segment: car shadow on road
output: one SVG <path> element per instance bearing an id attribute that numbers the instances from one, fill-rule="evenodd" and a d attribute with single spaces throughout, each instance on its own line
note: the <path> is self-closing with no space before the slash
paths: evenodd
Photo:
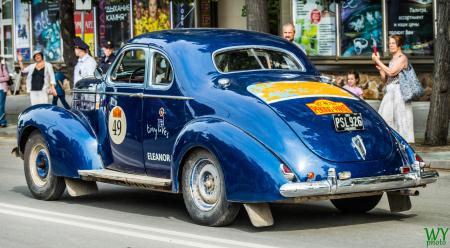
<path id="1" fill-rule="evenodd" d="M 275 222 L 274 226 L 263 228 L 256 228 L 251 225 L 249 220 L 247 224 L 239 222 L 234 226 L 241 230 L 249 232 L 270 232 L 287 231 L 310 230 L 326 228 L 351 226 L 355 225 L 375 223 L 384 222 L 399 221 L 410 218 L 415 217 L 415 214 L 407 213 L 392 213 L 387 209 L 377 208 L 365 214 L 349 214 L 341 213 L 336 209 L 327 201 L 320 201 L 316 202 L 312 202 L 299 204 L 272 204 L 271 207 L 273 217 Z"/>
<path id="2" fill-rule="evenodd" d="M 307 230 L 364 224 L 404 220 L 417 215 L 410 213 L 391 213 L 388 209 L 377 208 L 366 214 L 343 214 L 338 211 L 327 201 L 319 201 L 300 204 L 272 204 L 271 208 L 275 224 L 274 226 L 262 228 L 256 228 L 252 226 L 244 208 L 242 207 L 240 212 L 234 223 L 229 226 L 223 228 L 232 229 L 236 229 L 250 233 Z M 180 194 L 170 194 L 132 188 L 108 185 L 104 187 L 100 186 L 100 192 L 91 195 L 76 197 L 71 197 L 66 192 L 59 201 L 68 204 L 73 204 L 86 206 L 133 214 L 179 220 L 188 224 L 193 222 L 189 216 L 185 208 L 183 199 Z M 27 197 L 32 198 L 26 186 L 17 186 L 11 190 Z"/>

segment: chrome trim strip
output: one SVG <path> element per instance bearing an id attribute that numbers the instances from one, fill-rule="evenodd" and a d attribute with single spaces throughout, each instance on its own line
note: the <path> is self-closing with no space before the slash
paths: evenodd
<path id="1" fill-rule="evenodd" d="M 99 92 L 84 90 L 72 90 L 73 93 L 77 93 L 94 94 L 98 93 L 99 94 L 111 95 L 126 96 L 132 97 L 147 98 L 156 98 L 163 99 L 182 100 L 192 100 L 195 98 L 182 96 L 162 95 L 149 94 L 137 93 L 132 93 L 112 92 Z"/>
<path id="2" fill-rule="evenodd" d="M 92 94 L 96 94 L 96 91 L 84 90 L 80 90 L 74 89 L 70 91 L 72 92 L 70 93 L 77 93 Z"/>
<path id="3" fill-rule="evenodd" d="M 383 176 L 350 179 L 344 180 L 335 180 L 331 177 L 326 180 L 311 182 L 286 183 L 280 187 L 280 194 L 286 197 L 320 196 L 355 193 L 378 191 L 387 191 L 399 189 L 423 186 L 427 184 L 436 182 L 439 176 L 438 172 L 432 170 L 430 171 L 414 172 L 407 174 L 403 174 Z"/>

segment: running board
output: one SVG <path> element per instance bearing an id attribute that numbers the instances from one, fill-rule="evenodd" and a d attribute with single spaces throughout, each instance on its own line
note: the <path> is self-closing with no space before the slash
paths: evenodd
<path id="1" fill-rule="evenodd" d="M 131 174 L 107 169 L 102 169 L 100 170 L 78 170 L 81 179 L 88 181 L 96 181 L 101 182 L 121 185 L 160 191 L 171 191 L 172 180 L 168 179 L 158 178 L 148 176 Z"/>

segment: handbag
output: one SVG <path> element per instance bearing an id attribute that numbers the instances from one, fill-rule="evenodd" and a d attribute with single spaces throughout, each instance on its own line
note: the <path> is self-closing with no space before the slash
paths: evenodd
<path id="1" fill-rule="evenodd" d="M 7 80 L 7 85 L 10 86 L 12 86 L 14 83 L 12 78 L 10 75 L 8 82 Z"/>
<path id="2" fill-rule="evenodd" d="M 411 64 L 409 62 L 408 65 L 407 69 L 404 69 L 400 71 L 399 76 L 399 81 L 401 94 L 404 101 L 407 102 L 411 101 L 413 98 L 422 96 L 424 95 L 424 91 Z"/>

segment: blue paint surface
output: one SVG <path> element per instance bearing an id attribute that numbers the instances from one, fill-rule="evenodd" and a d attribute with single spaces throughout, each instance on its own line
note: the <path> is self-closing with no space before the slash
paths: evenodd
<path id="1" fill-rule="evenodd" d="M 297 98 L 268 104 L 247 90 L 249 86 L 264 82 L 297 81 L 320 82 L 319 73 L 296 46 L 278 37 L 249 31 L 204 29 L 192 30 L 187 29 L 155 32 L 139 36 L 129 41 L 125 48 L 131 45 L 159 51 L 169 58 L 174 72 L 173 83 L 163 90 L 147 83 L 140 85 L 116 85 L 96 80 L 84 80 L 80 87 L 93 90 L 98 109 L 67 111 L 58 107 L 47 105 L 32 106 L 21 114 L 18 126 L 18 144 L 25 143 L 27 130 L 34 129 L 39 130 L 47 142 L 55 175 L 78 178 L 77 170 L 109 168 L 130 173 L 173 179 L 172 192 L 180 192 L 182 166 L 186 158 L 194 149 L 204 149 L 210 151 L 220 163 L 224 176 L 228 200 L 240 202 L 268 202 L 285 199 L 279 194 L 279 187 L 287 182 L 280 170 L 280 164 L 284 163 L 293 171 L 298 181 L 305 181 L 308 172 L 314 172 L 317 180 L 326 179 L 328 168 L 336 168 L 336 172 L 351 171 L 353 178 L 397 174 L 402 161 L 398 151 L 394 135 L 381 118 L 370 106 L 361 100 L 335 97 L 313 97 Z M 223 74 L 216 70 L 213 63 L 213 52 L 232 46 L 263 46 L 284 49 L 295 55 L 304 66 L 305 71 L 264 70 Z M 319 99 L 325 99 L 342 102 L 354 112 L 362 113 L 365 130 L 337 133 L 334 129 L 331 115 L 316 115 L 305 105 Z M 109 113 L 114 106 L 121 106 L 126 114 L 128 127 L 124 142 L 118 145 L 111 142 L 108 129 Z M 361 158 L 351 144 L 351 138 L 357 135 L 361 136 L 367 150 L 366 159 Z M 168 154 L 171 161 L 157 161 L 152 154 Z M 140 93 L 154 96 L 146 98 L 130 98 L 127 93 L 133 94 Z M 160 127 L 167 131 L 167 136 L 162 132 L 155 137 L 152 127 Z M 224 89 L 217 82 L 221 79 L 229 79 L 230 85 Z M 183 100 L 154 97 L 156 96 L 190 97 Z M 165 115 L 159 115 L 162 108 Z"/>

